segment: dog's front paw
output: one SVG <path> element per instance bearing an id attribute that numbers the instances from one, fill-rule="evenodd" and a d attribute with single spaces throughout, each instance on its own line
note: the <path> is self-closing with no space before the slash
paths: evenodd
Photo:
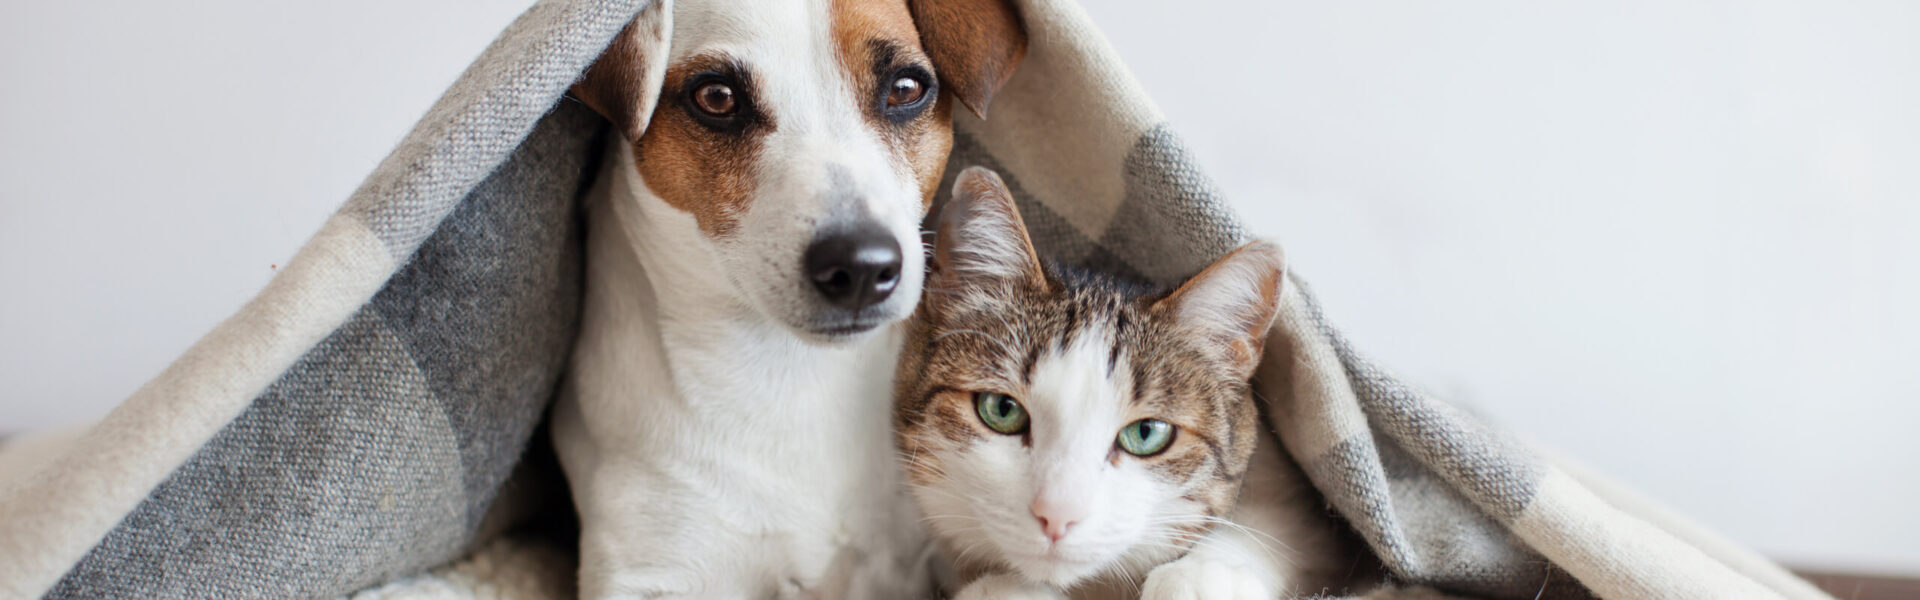
<path id="1" fill-rule="evenodd" d="M 1159 566 L 1149 572 L 1142 589 L 1141 600 L 1272 600 L 1277 596 L 1276 591 L 1249 570 L 1247 565 L 1191 556 Z"/>
<path id="2" fill-rule="evenodd" d="M 1038 584 L 1029 583 L 1013 576 L 1001 574 L 990 574 L 974 580 L 954 596 L 953 600 L 1065 600 L 1066 596 L 1060 591 L 1052 587 Z"/>

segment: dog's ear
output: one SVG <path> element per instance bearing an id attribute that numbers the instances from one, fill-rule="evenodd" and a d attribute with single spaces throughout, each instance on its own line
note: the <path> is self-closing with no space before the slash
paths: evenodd
<path id="1" fill-rule="evenodd" d="M 908 4 L 925 50 L 933 62 L 942 83 L 975 115 L 984 118 L 992 96 L 1009 79 L 1026 52 L 1027 38 L 1023 22 L 1013 0 L 909 0 Z"/>
<path id="2" fill-rule="evenodd" d="M 639 140 L 658 101 L 670 47 L 672 0 L 655 0 L 642 9 L 635 19 L 617 34 L 603 52 L 570 89 L 570 94 L 609 120 L 620 134 L 633 143 Z"/>
<path id="3" fill-rule="evenodd" d="M 1006 284 L 1047 289 L 1048 282 L 1010 191 L 993 171 L 977 166 L 962 171 L 956 178 L 951 197 L 942 210 L 936 226 L 936 240 L 928 283 L 929 301 L 936 306 L 953 297 L 961 297 L 985 289 L 997 289 Z"/>
<path id="4" fill-rule="evenodd" d="M 1224 350 L 1224 359 L 1238 378 L 1251 377 L 1261 355 L 1263 344 L 1279 310 L 1281 287 L 1284 281 L 1284 259 L 1280 246 L 1266 241 L 1257 241 L 1244 245 L 1220 258 L 1183 284 L 1168 296 L 1154 303 L 1153 310 L 1171 315 L 1182 329 L 1197 332 L 1213 346 Z"/>

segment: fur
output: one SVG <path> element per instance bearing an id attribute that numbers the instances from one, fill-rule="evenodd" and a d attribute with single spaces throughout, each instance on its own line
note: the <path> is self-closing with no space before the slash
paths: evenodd
<path id="1" fill-rule="evenodd" d="M 911 322 L 897 378 L 895 428 L 913 493 L 941 547 L 970 581 L 959 589 L 959 598 L 1082 597 L 1264 599 L 1303 590 L 1313 571 L 1346 557 L 1299 472 L 1282 458 L 1252 399 L 1247 382 L 1277 308 L 1282 263 L 1276 246 L 1258 241 L 1229 254 L 1176 290 L 1160 290 L 1054 266 L 1041 266 L 1006 188 L 988 171 L 972 168 L 957 178 L 953 202 L 944 210 L 924 307 Z M 1026 431 L 1008 435 L 985 426 L 974 404 L 980 392 L 1005 394 L 1021 401 L 1030 418 Z M 1169 447 L 1146 457 L 1124 452 L 1114 438 L 1126 425 L 1148 417 L 1175 425 Z"/>
<path id="2" fill-rule="evenodd" d="M 616 133 L 589 199 L 586 288 L 580 336 L 552 418 L 554 441 L 582 520 L 580 592 L 582 598 L 903 598 L 926 591 L 926 544 L 891 459 L 889 392 L 902 320 L 915 308 L 924 270 L 919 228 L 951 143 L 951 98 L 937 88 L 974 89 L 975 70 L 949 71 L 938 57 L 966 54 L 965 48 L 924 48 L 906 0 L 829 0 L 771 3 L 742 0 L 683 0 L 650 4 L 588 71 L 573 93 L 612 122 Z M 823 300 L 801 264 L 815 240 L 856 225 L 878 226 L 903 248 L 897 287 L 879 303 L 848 309 Z M 925 103 L 895 106 L 887 93 L 900 73 L 936 75 Z M 721 115 L 703 110 L 692 95 L 713 80 L 728 82 L 737 110 Z M 978 35 L 1019 36 L 1017 28 L 973 28 Z M 1024 46 L 1024 37 L 987 42 L 983 47 Z"/>

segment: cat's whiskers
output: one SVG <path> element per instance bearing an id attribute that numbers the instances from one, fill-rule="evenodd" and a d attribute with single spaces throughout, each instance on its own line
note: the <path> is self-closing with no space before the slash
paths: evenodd
<path id="1" fill-rule="evenodd" d="M 1197 551 L 1208 551 L 1219 554 L 1230 555 L 1239 554 L 1229 548 L 1221 546 L 1214 542 L 1203 540 L 1191 540 L 1188 546 L 1181 546 L 1177 544 L 1164 542 L 1144 542 L 1150 547 L 1162 548 L 1170 551 L 1172 555 L 1158 564 L 1163 564 L 1179 557 L 1183 557 Z"/>
<path id="2" fill-rule="evenodd" d="M 925 515 L 920 518 L 921 523 L 932 523 L 944 520 L 959 520 L 963 522 L 979 523 L 979 519 L 970 515 L 958 514 L 941 514 L 937 515 Z"/>
<path id="3" fill-rule="evenodd" d="M 1285 542 L 1270 534 L 1239 524 L 1228 519 L 1207 515 L 1199 515 L 1200 521 L 1229 527 L 1246 534 L 1263 547 L 1271 551 L 1268 542 L 1278 546 L 1288 554 L 1292 554 L 1298 551 Z"/>
<path id="4" fill-rule="evenodd" d="M 983 539 L 965 541 L 965 546 L 959 548 L 954 559 L 957 563 L 989 564 L 1004 568 L 1012 567 L 992 552 L 987 540 Z"/>
<path id="5" fill-rule="evenodd" d="M 1205 519 L 1193 519 L 1198 520 L 1212 519 L 1215 524 L 1223 524 L 1242 532 L 1249 533 L 1248 540 L 1269 560 L 1291 565 L 1295 563 L 1291 555 L 1293 551 L 1291 547 L 1269 535 L 1259 532 L 1238 524 L 1215 517 L 1206 516 Z M 1224 552 L 1229 549 L 1220 546 L 1223 542 L 1210 538 L 1212 532 L 1195 534 L 1168 528 L 1169 538 L 1193 544 L 1197 547 L 1203 547 Z M 1260 539 L 1262 536 L 1285 548 L 1285 553 L 1276 552 L 1267 542 Z"/>
<path id="6" fill-rule="evenodd" d="M 1204 536 L 1195 536 L 1169 530 L 1169 534 L 1163 538 L 1171 542 L 1151 542 L 1170 548 L 1176 549 L 1183 552 L 1201 548 L 1218 551 L 1226 551 L 1224 547 L 1219 545 L 1220 541 L 1208 539 Z"/>
<path id="7" fill-rule="evenodd" d="M 971 504 L 976 500 L 959 493 L 934 487 L 922 487 L 917 491 L 924 492 L 930 492 L 938 494 L 962 504 Z"/>
<path id="8" fill-rule="evenodd" d="M 911 453 L 896 452 L 897 458 L 906 463 L 909 468 L 922 470 L 935 477 L 942 479 L 948 478 L 948 474 L 943 465 L 937 462 L 921 458 L 918 447 Z"/>
<path id="9" fill-rule="evenodd" d="M 1123 555 L 1117 559 L 1110 561 L 1099 570 L 1095 577 L 1120 579 L 1131 590 L 1130 597 L 1137 597 L 1142 590 L 1139 583 L 1134 574 L 1137 569 L 1136 565 L 1130 564 L 1128 557 Z"/>

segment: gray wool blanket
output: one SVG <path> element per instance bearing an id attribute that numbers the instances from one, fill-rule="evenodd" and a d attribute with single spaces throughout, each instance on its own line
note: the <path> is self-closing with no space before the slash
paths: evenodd
<path id="1" fill-rule="evenodd" d="M 521 526 L 571 510 L 536 434 L 575 337 L 582 271 L 580 198 L 598 166 L 607 124 L 563 93 L 646 0 L 542 0 L 505 31 L 261 293 L 98 423 L 64 438 L 16 441 L 0 449 L 0 599 L 33 598 L 558 598 L 570 596 L 571 547 Z M 1287 450 L 1399 587 L 1394 597 L 1579 598 L 1821 598 L 1826 596 L 1763 559 L 1536 449 L 1403 381 L 1356 350 L 1325 320 L 1304 280 L 1292 276 L 1255 387 Z M 1108 45 L 1071 0 L 1022 0 L 1031 52 L 983 122 L 958 110 L 950 172 L 978 163 L 1004 174 L 1043 253 L 1074 263 L 1162 283 L 1179 280 L 1246 239 L 1246 232 Z"/>

